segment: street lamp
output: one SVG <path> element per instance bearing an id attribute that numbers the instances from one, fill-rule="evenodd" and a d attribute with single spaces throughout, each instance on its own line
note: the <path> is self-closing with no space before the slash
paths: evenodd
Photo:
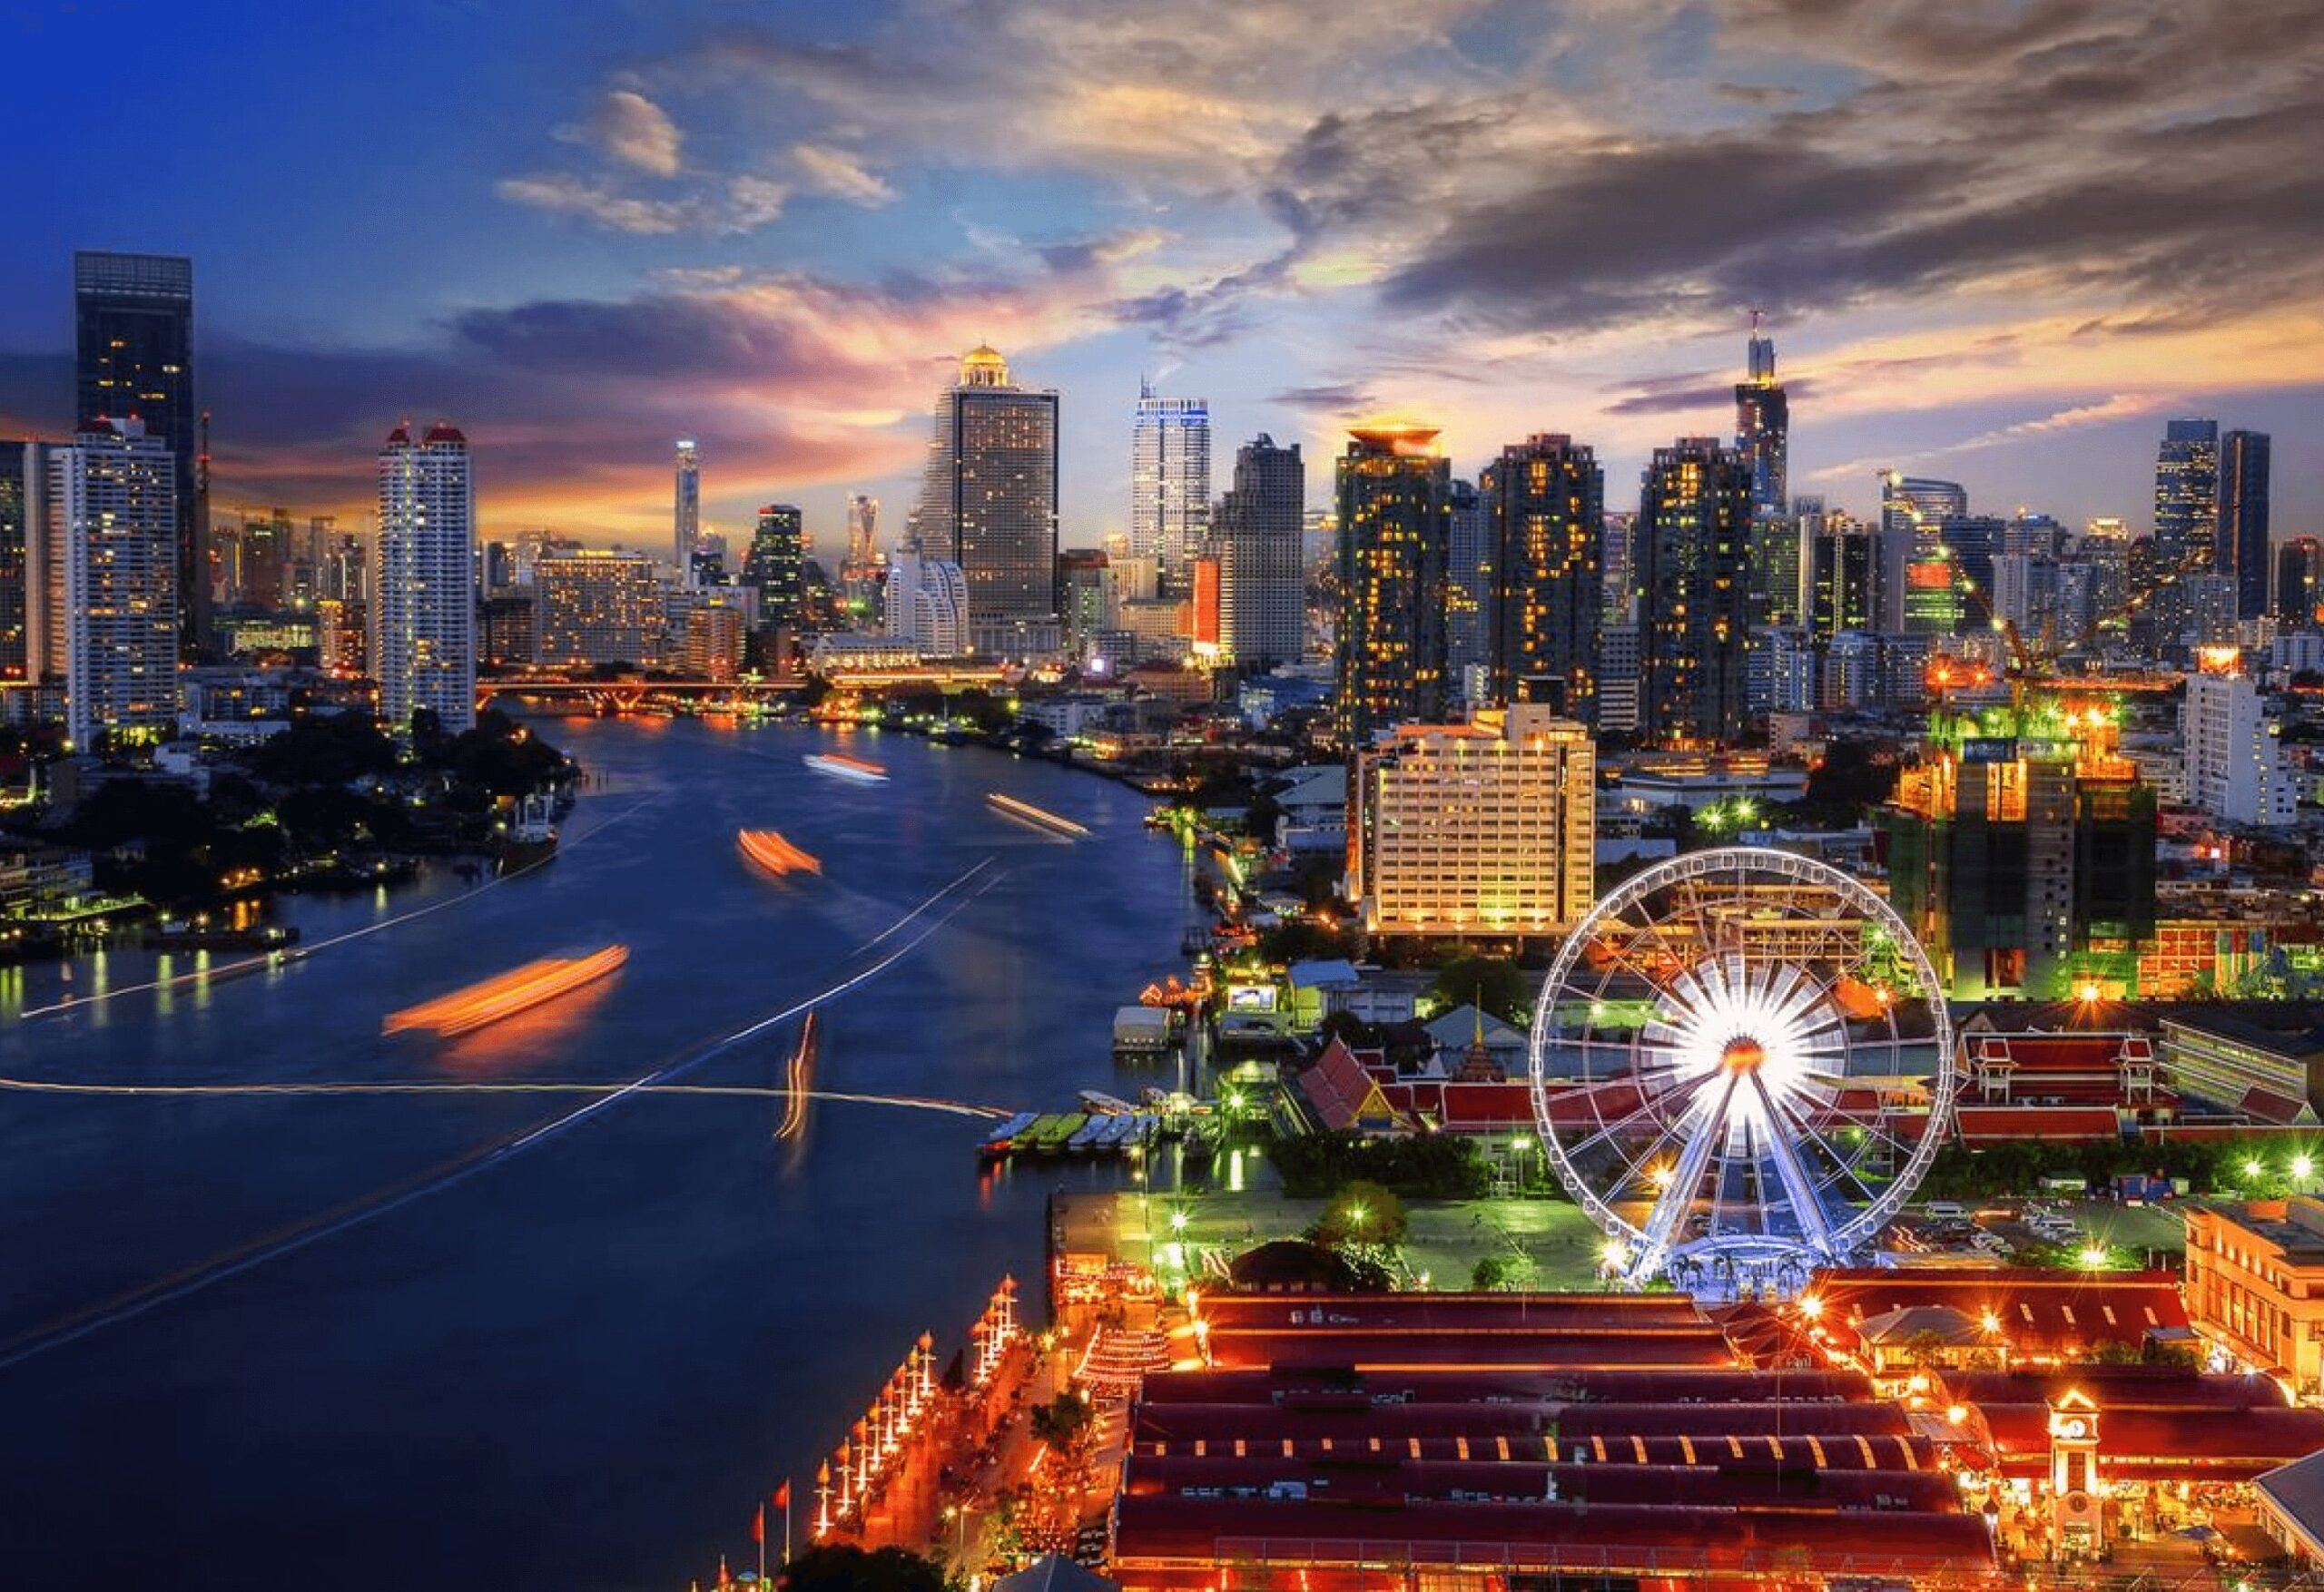
<path id="1" fill-rule="evenodd" d="M 1189 1218 L 1187 1213 L 1182 1209 L 1172 1212 L 1169 1220 L 1174 1233 L 1183 1233 L 1188 1225 Z"/>

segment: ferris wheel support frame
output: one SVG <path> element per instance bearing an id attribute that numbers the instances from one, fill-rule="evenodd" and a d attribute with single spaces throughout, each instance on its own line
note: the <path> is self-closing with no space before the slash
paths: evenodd
<path id="1" fill-rule="evenodd" d="M 1733 1234 L 1737 1254 L 1844 1262 L 1866 1247 L 1910 1200 L 1941 1145 L 1958 1089 L 1955 1039 L 1944 988 L 1925 948 L 1887 901 L 1853 876 L 1817 859 L 1767 848 L 1724 847 L 1675 856 L 1644 870 L 1600 900 L 1566 938 L 1542 982 L 1529 1045 L 1530 1087 L 1538 1136 L 1558 1181 L 1608 1238 L 1610 1264 L 1633 1286 L 1665 1270 L 1679 1247 L 1673 1241 L 1691 1205 L 1718 1134 L 1734 1131 L 1728 1115 L 1738 1088 L 1756 1092 L 1768 1162 L 1803 1236 L 1797 1241 L 1776 1233 Z M 1764 880 L 1828 892 L 1894 942 L 1925 997 L 1935 1063 L 1926 1124 L 1886 1187 L 1853 1215 L 1836 1221 L 1819 1194 L 1766 1081 L 1756 1070 L 1699 1078 L 1655 1143 L 1660 1145 L 1692 1118 L 1701 1121 L 1686 1138 L 1669 1181 L 1640 1223 L 1624 1216 L 1571 1157 L 1553 1120 L 1544 1059 L 1561 1043 L 1607 1047 L 1610 1041 L 1568 1037 L 1558 998 L 1571 987 L 1581 958 L 1610 924 L 1639 929 L 1622 917 L 1661 891 L 1718 878 Z M 1646 1028 L 1640 1028 L 1628 1046 L 1642 1105 L 1615 1124 L 1600 1119 L 1579 1147 L 1612 1142 L 1679 1089 L 1667 1084 L 1668 1063 L 1650 1075 L 1642 1066 Z M 1673 986 L 1695 988 L 1697 975 L 1732 953 L 1706 943 L 1696 948 L 1697 961 L 1658 981 L 1658 1016 L 1648 1027 L 1666 1022 L 1659 1003 Z M 1799 983 L 1795 976 L 1777 993 L 1771 981 L 1760 990 L 1789 1002 Z M 1892 1015 L 1889 1044 L 1920 1043 L 1896 1031 Z M 1803 1119 L 1800 1126 L 1829 1155 L 1830 1147 Z M 1665 954 L 1673 954 L 1670 942 L 1653 929 Z M 1841 1075 L 1849 1045 L 1843 1026 Z"/>

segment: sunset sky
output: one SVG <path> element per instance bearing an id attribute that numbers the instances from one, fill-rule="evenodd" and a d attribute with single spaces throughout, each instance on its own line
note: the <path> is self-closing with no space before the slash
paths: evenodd
<path id="1" fill-rule="evenodd" d="M 702 439 L 707 519 L 738 531 L 757 502 L 795 500 L 828 551 L 847 490 L 876 491 L 900 529 L 934 392 L 964 347 L 990 339 L 1029 382 L 1064 393 L 1063 542 L 1088 545 L 1126 521 L 1129 412 L 1141 374 L 1214 405 L 1221 486 L 1236 443 L 1260 430 L 1308 444 L 1315 503 L 1346 420 L 1384 411 L 1436 421 L 1461 472 L 1531 430 L 1564 430 L 1599 446 L 1611 507 L 1632 504 L 1645 451 L 1679 433 L 1728 432 L 1748 307 L 1766 308 L 1793 393 L 1793 487 L 1866 510 L 1882 465 L 1964 480 L 1977 508 L 2149 517 L 2153 445 L 2168 415 L 2195 413 L 2274 433 L 2276 535 L 2324 532 L 2324 8 L 2311 0 L 1587 0 L 1561 5 L 1414 0 L 875 0 L 803 5 L 670 0 L 425 0 L 371 7 L 26 0 L 0 22 L 11 194 L 0 267 L 0 427 L 53 436 L 69 420 L 70 251 L 81 246 L 188 253 L 196 260 L 202 394 L 215 414 L 220 503 L 362 514 L 378 440 L 400 416 L 455 418 L 472 438 L 487 534 L 549 526 L 596 541 L 666 542 L 673 439 Z"/>

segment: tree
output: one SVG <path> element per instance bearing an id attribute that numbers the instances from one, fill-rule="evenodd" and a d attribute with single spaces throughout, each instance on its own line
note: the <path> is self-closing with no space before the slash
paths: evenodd
<path id="1" fill-rule="evenodd" d="M 945 1580 L 937 1564 L 900 1548 L 888 1547 L 871 1552 L 850 1543 L 812 1546 L 797 1554 L 782 1571 L 779 1583 L 785 1592 L 944 1592 Z"/>
<path id="2" fill-rule="evenodd" d="M 1387 1189 L 1366 1180 L 1347 1183 L 1327 1204 L 1316 1224 L 1315 1241 L 1336 1250 L 1351 1244 L 1368 1244 L 1392 1247 L 1402 1242 L 1407 1231 L 1407 1217 L 1400 1200 Z"/>
<path id="3" fill-rule="evenodd" d="M 1533 991 L 1524 975 L 1512 959 L 1474 954 L 1457 956 L 1442 968 L 1428 994 L 1447 1010 L 1473 1001 L 1497 1018 L 1515 1024 L 1526 1018 Z"/>
<path id="4" fill-rule="evenodd" d="M 1069 1450 L 1091 1425 L 1092 1410 L 1088 1403 L 1072 1392 L 1061 1392 L 1048 1404 L 1035 1407 L 1028 1422 L 1033 1437 L 1046 1447 L 1061 1455 Z"/>
<path id="5" fill-rule="evenodd" d="M 1472 1270 L 1471 1282 L 1472 1290 L 1480 1292 L 1497 1291 L 1510 1286 L 1515 1280 L 1519 1269 L 1510 1256 L 1488 1253 L 1478 1261 Z"/>

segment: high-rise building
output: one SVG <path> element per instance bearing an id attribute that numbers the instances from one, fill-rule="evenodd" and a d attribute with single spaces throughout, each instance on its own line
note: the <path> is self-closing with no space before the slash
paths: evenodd
<path id="1" fill-rule="evenodd" d="M 679 649 L 678 665 L 688 677 L 721 682 L 730 681 L 739 673 L 743 660 L 745 626 L 740 608 L 713 600 L 694 605 L 685 614 L 683 641 Z"/>
<path id="2" fill-rule="evenodd" d="M 839 598 L 851 627 L 862 631 L 876 630 L 881 623 L 885 566 L 876 541 L 880 500 L 863 494 L 849 494 L 846 505 L 846 545 L 839 573 Z"/>
<path id="3" fill-rule="evenodd" d="M 1760 312 L 1754 310 L 1747 353 L 1747 378 L 1736 385 L 1737 425 L 1736 448 L 1748 463 L 1752 477 L 1752 516 L 1757 519 L 1771 521 L 1783 519 L 1788 512 L 1787 478 L 1788 397 L 1776 376 L 1776 351 L 1772 339 L 1760 333 Z"/>
<path id="4" fill-rule="evenodd" d="M 2170 419 L 2157 455 L 2154 497 L 2154 540 L 2158 562 L 2165 572 L 2204 573 L 2212 569 L 2218 521 L 2219 492 L 2219 427 L 2213 418 Z"/>
<path id="5" fill-rule="evenodd" d="M 1457 477 L 1451 482 L 1449 499 L 1448 573 L 1445 594 L 1448 677 L 1453 699 L 1475 705 L 1491 705 L 1496 700 L 1490 691 L 1494 574 L 1495 562 L 1488 503 L 1475 483 Z M 1477 696 L 1470 698 L 1468 682 L 1477 681 Z"/>
<path id="6" fill-rule="evenodd" d="M 979 623 L 1053 619 L 1058 610 L 1055 584 L 1058 541 L 1058 393 L 1015 386 L 1003 356 L 981 345 L 961 359 L 958 380 L 938 398 L 921 492 L 910 520 L 908 539 L 924 558 L 957 565 L 965 580 L 969 606 Z"/>
<path id="7" fill-rule="evenodd" d="M 1538 434 L 1509 447 L 1481 475 L 1490 536 L 1492 595 L 1489 604 L 1491 695 L 1501 703 L 1541 703 L 1584 724 L 1595 722 L 1597 639 L 1604 595 L 1600 560 L 1604 477 L 1591 448 L 1561 434 Z"/>
<path id="8" fill-rule="evenodd" d="M 1551 936 L 1565 933 L 1586 914 L 1593 899 L 1595 786 L 1594 747 L 1586 728 L 1543 704 L 1522 703 L 1477 712 L 1464 724 L 1403 724 L 1358 751 L 1353 799 L 1360 816 L 1350 827 L 1350 885 L 1369 931 L 1376 934 Z"/>
<path id="9" fill-rule="evenodd" d="M 795 505 L 772 504 L 759 508 L 753 541 L 744 561 L 741 584 L 755 587 L 760 595 L 760 622 L 768 627 L 797 626 L 803 620 L 805 602 L 805 536 L 802 512 Z"/>
<path id="10" fill-rule="evenodd" d="M 2242 619 L 2257 619 L 2269 612 L 2270 557 L 2270 440 L 2267 434 L 2240 429 L 2226 432 L 2220 442 L 2215 558 L 2215 573 L 2232 577 L 2236 584 L 2238 616 Z"/>
<path id="11" fill-rule="evenodd" d="M 1651 741 L 1715 744 L 1737 738 L 1745 722 L 1750 477 L 1748 460 L 1711 437 L 1687 437 L 1655 451 L 1644 477 L 1637 537 L 1642 634 L 1641 730 Z"/>
<path id="12" fill-rule="evenodd" d="M 2012 539 L 2010 523 L 1990 516 L 1965 515 L 1947 516 L 1939 526 L 1940 545 L 1952 565 L 1955 585 L 1963 589 L 1962 621 L 1973 628 L 1982 628 L 1990 619 L 1994 593 L 1995 559 Z"/>
<path id="13" fill-rule="evenodd" d="M 1450 545 L 1450 463 L 1435 449 L 1436 427 L 1382 426 L 1356 428 L 1336 468 L 1343 608 L 1337 627 L 1335 730 L 1343 745 L 1360 748 L 1379 731 L 1406 721 L 1438 722 L 1443 716 L 1449 690 L 1445 614 Z"/>
<path id="14" fill-rule="evenodd" d="M 928 657 L 958 657 L 970 652 L 971 600 L 965 574 L 956 564 L 907 549 L 891 559 L 886 600 L 886 632 Z"/>
<path id="15" fill-rule="evenodd" d="M 1279 447 L 1264 432 L 1236 451 L 1232 485 L 1220 499 L 1213 523 L 1213 540 L 1220 563 L 1221 647 L 1225 656 L 1237 665 L 1261 667 L 1299 661 L 1305 643 L 1305 575 L 1302 555 L 1305 478 L 1300 444 Z"/>
<path id="16" fill-rule="evenodd" d="M 1823 513 L 1808 542 L 1807 626 L 1817 641 L 1827 643 L 1842 632 L 1869 632 L 1875 621 L 1876 570 L 1875 533 L 1843 512 Z"/>
<path id="17" fill-rule="evenodd" d="M 0 682 L 37 682 L 44 673 L 41 640 L 44 624 L 62 614 L 61 591 L 53 603 L 45 587 L 43 550 L 46 545 L 47 445 L 27 441 L 0 441 Z"/>
<path id="18" fill-rule="evenodd" d="M 479 662 L 493 668 L 523 667 L 539 663 L 539 594 L 537 586 L 530 585 L 485 596 L 478 604 Z"/>
<path id="19" fill-rule="evenodd" d="M 171 453 L 175 516 L 175 581 L 180 610 L 174 616 L 182 655 L 199 651 L 208 634 L 211 587 L 201 429 L 192 343 L 193 283 L 192 261 L 185 257 L 81 251 L 74 256 L 75 310 L 75 420 L 79 426 L 122 417 L 141 420 L 147 437 Z"/>
<path id="20" fill-rule="evenodd" d="M 1211 427 L 1206 399 L 1165 398 L 1142 381 L 1135 414 L 1131 467 L 1130 548 L 1133 555 L 1157 559 L 1167 593 L 1178 595 L 1187 590 L 1189 565 L 1206 540 L 1211 504 Z"/>
<path id="21" fill-rule="evenodd" d="M 673 565 L 681 585 L 694 585 L 694 557 L 700 535 L 700 457 L 696 441 L 683 438 L 676 443 L 675 477 Z"/>
<path id="22" fill-rule="evenodd" d="M 2238 669 L 2206 666 L 2187 676 L 2181 721 L 2184 787 L 2188 801 L 2225 823 L 2273 826 L 2289 825 L 2296 816 L 2298 795 L 2294 771 L 2282 762 L 2279 723 L 2255 682 Z"/>
<path id="23" fill-rule="evenodd" d="M 468 441 L 457 427 L 439 420 L 415 441 L 408 426 L 399 424 L 388 437 L 378 461 L 378 528 L 370 613 L 373 664 L 379 683 L 381 719 L 392 731 L 406 732 L 418 710 L 430 710 L 448 732 L 465 730 L 474 723 L 476 668 L 475 525 L 471 460 Z"/>
<path id="24" fill-rule="evenodd" d="M 68 736 L 75 748 L 89 750 L 107 737 L 161 739 L 173 727 L 179 704 L 176 473 L 174 457 L 160 437 L 148 437 L 141 421 L 126 418 L 84 422 L 72 443 L 49 450 L 48 541 L 56 550 L 63 575 L 61 614 Z"/>
<path id="25" fill-rule="evenodd" d="M 539 559 L 534 570 L 539 602 L 538 653 L 541 663 L 563 666 L 614 664 L 643 665 L 661 661 L 666 650 L 666 616 L 653 561 L 642 554 L 589 548 L 564 552 Z"/>
<path id="26" fill-rule="evenodd" d="M 2324 545 L 2315 537 L 2303 536 L 2285 542 L 2278 552 L 2273 608 L 2280 624 L 2286 627 L 2314 628 L 2319 620 L 2319 604 L 2324 604 Z"/>
<path id="27" fill-rule="evenodd" d="M 1061 601 L 1060 618 L 1066 647 L 1074 663 L 1085 664 L 1103 654 L 1103 634 L 1112 627 L 1109 616 L 1108 558 L 1104 552 L 1094 549 L 1066 549 L 1059 554 L 1059 588 Z"/>
<path id="28" fill-rule="evenodd" d="M 1924 944 L 1953 998 L 1967 1000 L 2005 996 L 2057 1000 L 2102 968 L 2116 994 L 2135 978 L 2136 950 L 2154 935 L 2156 797 L 2120 753 L 2112 727 L 2096 715 L 2071 720 L 2053 713 L 2030 738 L 1981 737 L 1933 746 L 1918 765 L 1905 770 L 1887 813 L 1890 899 Z"/>

